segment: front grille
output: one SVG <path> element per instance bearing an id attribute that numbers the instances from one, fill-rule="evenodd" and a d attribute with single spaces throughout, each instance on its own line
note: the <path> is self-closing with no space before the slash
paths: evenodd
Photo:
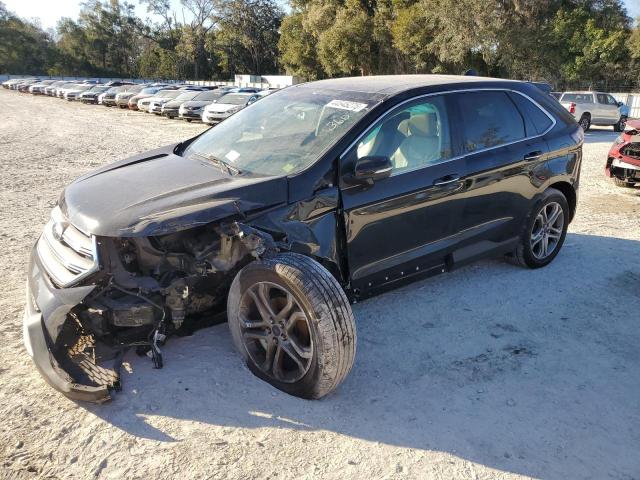
<path id="1" fill-rule="evenodd" d="M 631 143 L 627 145 L 622 149 L 621 148 L 621 153 L 626 156 L 638 159 L 640 159 L 640 143 Z"/>
<path id="2" fill-rule="evenodd" d="M 59 287 L 71 286 L 98 269 L 97 246 L 95 237 L 84 233 L 66 221 L 59 207 L 55 207 L 52 212 L 50 221 L 45 226 L 44 231 L 37 243 L 37 252 L 42 264 L 52 281 Z"/>

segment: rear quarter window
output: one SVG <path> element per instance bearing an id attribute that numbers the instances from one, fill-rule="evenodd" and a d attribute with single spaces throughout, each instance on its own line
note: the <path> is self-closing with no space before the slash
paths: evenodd
<path id="1" fill-rule="evenodd" d="M 553 122 L 543 110 L 527 98 L 517 93 L 510 93 L 510 96 L 525 119 L 527 136 L 532 136 L 541 134 L 547 131 L 552 126 Z"/>

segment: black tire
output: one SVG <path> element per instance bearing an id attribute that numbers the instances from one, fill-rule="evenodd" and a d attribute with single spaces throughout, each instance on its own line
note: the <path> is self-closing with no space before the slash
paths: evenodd
<path id="1" fill-rule="evenodd" d="M 356 349 L 356 330 L 352 311 L 347 298 L 339 283 L 329 272 L 313 259 L 300 254 L 284 253 L 270 258 L 254 261 L 243 268 L 236 276 L 229 291 L 227 310 L 229 326 L 235 347 L 251 371 L 257 376 L 275 387 L 292 395 L 308 399 L 318 399 L 332 392 L 346 377 L 353 365 Z M 293 370 L 301 375 L 287 382 L 275 377 L 276 362 L 282 364 L 288 357 L 282 357 L 287 341 L 276 338 L 256 340 L 250 333 L 265 327 L 247 327 L 247 325 L 268 324 L 261 315 L 255 316 L 247 307 L 256 297 L 255 290 L 266 284 L 270 290 L 262 298 L 272 298 L 273 290 L 291 294 L 295 301 L 296 314 L 303 314 L 309 342 L 304 368 L 298 367 Z M 283 321 L 276 332 L 275 314 L 270 318 L 271 326 L 265 330 L 273 337 L 284 331 L 293 337 L 291 331 L 283 330 L 282 323 L 289 324 L 294 315 Z M 280 354 L 272 352 L 270 361 L 266 350 L 271 348 L 280 349 Z M 293 365 L 293 357 L 289 357 L 289 364 Z M 282 313 L 286 306 L 277 308 Z M 264 365 L 270 365 L 266 372 Z M 285 367 L 277 367 L 282 372 Z"/>
<path id="2" fill-rule="evenodd" d="M 506 256 L 511 263 L 521 266 L 532 269 L 544 267 L 553 261 L 561 249 L 565 239 L 569 220 L 569 208 L 568 203 L 563 193 L 553 188 L 548 188 L 542 195 L 542 197 L 538 200 L 528 216 L 521 234 L 519 243 L 515 250 Z M 562 230 L 560 236 L 555 245 L 552 252 L 547 256 L 543 258 L 538 258 L 534 252 L 532 245 L 532 235 L 539 214 L 543 208 L 554 203 L 558 204 L 562 208 L 563 221 Z"/>
<path id="3" fill-rule="evenodd" d="M 631 182 L 614 177 L 614 182 L 616 186 L 626 188 L 632 188 L 635 186 L 635 182 Z"/>
<path id="4" fill-rule="evenodd" d="M 614 124 L 613 128 L 615 132 L 623 132 L 626 125 L 627 118 L 625 116 L 621 116 L 619 120 L 616 124 Z"/>
<path id="5" fill-rule="evenodd" d="M 187 117 L 186 121 L 190 123 L 191 121 L 192 123 L 192 119 L 188 119 Z"/>
<path id="6" fill-rule="evenodd" d="M 588 131 L 591 125 L 591 119 L 590 115 L 585 113 L 586 114 L 583 114 L 578 122 L 583 129 L 584 132 Z"/>

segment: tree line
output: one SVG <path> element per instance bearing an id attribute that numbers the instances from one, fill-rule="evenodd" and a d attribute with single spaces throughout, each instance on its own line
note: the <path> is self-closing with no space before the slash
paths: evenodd
<path id="1" fill-rule="evenodd" d="M 416 73 L 459 73 L 472 67 L 481 75 L 551 82 L 556 87 L 575 85 L 640 85 L 640 29 L 628 15 L 621 0 L 291 0 L 286 12 L 275 0 L 181 0 L 179 11 L 173 9 L 170 0 L 141 0 L 154 20 L 138 18 L 132 5 L 118 0 L 89 0 L 84 3 L 77 19 L 63 18 L 53 30 L 45 31 L 37 24 L 10 13 L 0 0 L 0 73 L 195 79 L 230 79 L 235 74 L 292 74 L 307 80 L 349 75 Z"/>

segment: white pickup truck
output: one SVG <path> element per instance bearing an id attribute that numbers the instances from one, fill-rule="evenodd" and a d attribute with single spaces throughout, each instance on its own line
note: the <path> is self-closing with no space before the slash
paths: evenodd
<path id="1" fill-rule="evenodd" d="M 585 131 L 589 129 L 591 125 L 613 126 L 614 131 L 619 132 L 623 131 L 626 123 L 626 117 L 621 111 L 622 102 L 618 102 L 611 94 L 599 92 L 589 92 L 566 92 L 562 94 L 559 100 L 562 105 L 571 113 Z"/>

